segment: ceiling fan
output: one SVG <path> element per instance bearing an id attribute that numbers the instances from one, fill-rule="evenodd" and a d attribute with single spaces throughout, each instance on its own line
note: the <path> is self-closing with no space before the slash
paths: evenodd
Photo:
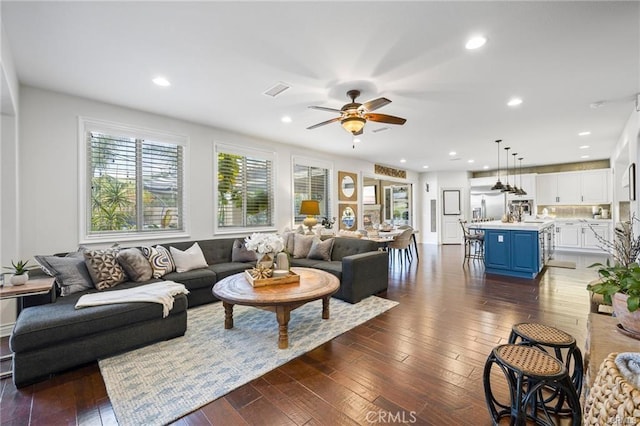
<path id="1" fill-rule="evenodd" d="M 340 110 L 333 108 L 318 106 L 311 106 L 308 108 L 331 112 L 340 113 L 340 116 L 314 125 L 306 129 L 313 129 L 334 122 L 340 121 L 343 128 L 355 136 L 363 133 L 364 126 L 368 120 L 378 122 L 391 124 L 402 125 L 406 122 L 406 119 L 389 115 L 373 113 L 372 112 L 390 103 L 389 99 L 382 97 L 368 101 L 362 104 L 355 101 L 360 95 L 360 90 L 349 90 L 346 95 L 351 99 L 351 103 L 345 104 Z"/>

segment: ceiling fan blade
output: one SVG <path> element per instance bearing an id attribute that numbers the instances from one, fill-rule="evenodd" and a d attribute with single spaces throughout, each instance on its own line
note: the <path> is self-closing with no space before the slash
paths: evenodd
<path id="1" fill-rule="evenodd" d="M 337 117 L 308 127 L 307 128 L 308 130 L 315 129 L 315 128 L 341 120 L 341 117 Z"/>
<path id="2" fill-rule="evenodd" d="M 389 99 L 382 97 L 376 99 L 368 101 L 363 104 L 362 103 L 362 108 L 366 110 L 367 111 L 373 111 L 382 107 L 392 102 Z"/>
<path id="3" fill-rule="evenodd" d="M 368 113 L 370 114 L 365 114 L 365 118 L 372 121 L 377 122 L 392 124 L 403 125 L 406 121 L 406 119 L 389 115 L 384 114 Z"/>
<path id="4" fill-rule="evenodd" d="M 325 111 L 329 112 L 340 113 L 341 113 L 341 110 L 333 108 L 324 107 L 320 106 L 309 106 L 308 108 Z"/>

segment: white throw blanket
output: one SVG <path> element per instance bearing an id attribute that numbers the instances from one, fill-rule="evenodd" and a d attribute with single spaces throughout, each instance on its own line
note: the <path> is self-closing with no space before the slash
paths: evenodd
<path id="1" fill-rule="evenodd" d="M 158 303 L 163 305 L 163 317 L 167 317 L 174 304 L 174 296 L 178 294 L 188 294 L 189 292 L 183 284 L 178 283 L 171 281 L 163 281 L 127 289 L 88 294 L 80 297 L 75 306 L 76 309 L 85 307 L 111 304 L 137 302 L 151 302 Z"/>
<path id="2" fill-rule="evenodd" d="M 640 390 L 640 352 L 625 352 L 617 355 L 615 359 L 615 363 L 620 372 L 631 385 Z"/>

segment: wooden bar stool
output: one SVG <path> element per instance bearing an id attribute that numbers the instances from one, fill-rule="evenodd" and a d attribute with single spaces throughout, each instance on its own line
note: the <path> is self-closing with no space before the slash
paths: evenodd
<path id="1" fill-rule="evenodd" d="M 483 378 L 486 402 L 494 425 L 499 424 L 502 418 L 510 417 L 510 424 L 525 425 L 528 419 L 540 425 L 555 425 L 549 411 L 545 405 L 538 402 L 545 399 L 544 392 L 562 393 L 565 397 L 570 408 L 571 424 L 575 426 L 579 426 L 582 420 L 579 399 L 565 365 L 556 358 L 537 348 L 523 345 L 505 344 L 493 349 L 485 364 Z M 508 405 L 498 400 L 494 395 L 491 384 L 491 369 L 494 364 L 499 366 L 506 378 L 509 389 L 510 400 Z"/>
<path id="2" fill-rule="evenodd" d="M 580 350 L 577 346 L 575 338 L 569 334 L 557 328 L 537 323 L 520 323 L 512 326 L 512 330 L 509 339 L 509 343 L 536 347 L 548 353 L 553 352 L 556 358 L 565 365 L 578 395 L 580 395 L 582 390 L 584 368 L 582 355 Z M 563 394 L 549 396 L 544 404 L 548 404 L 557 399 L 555 407 L 552 409 L 559 414 L 567 414 L 571 411 L 567 408 L 561 408 L 564 404 L 565 398 Z M 564 350 L 567 354 L 562 354 Z"/>

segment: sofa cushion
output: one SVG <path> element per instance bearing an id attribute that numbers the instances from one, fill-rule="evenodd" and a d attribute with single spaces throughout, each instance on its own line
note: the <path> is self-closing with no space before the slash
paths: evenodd
<path id="1" fill-rule="evenodd" d="M 163 279 L 172 281 L 183 284 L 189 290 L 205 287 L 212 287 L 217 280 L 216 274 L 207 267 L 184 272 L 172 272 L 165 275 Z"/>
<path id="2" fill-rule="evenodd" d="M 151 280 L 153 273 L 153 271 L 149 262 L 139 249 L 135 248 L 129 248 L 118 251 L 117 259 L 123 269 L 131 281 L 138 282 Z"/>
<path id="3" fill-rule="evenodd" d="M 66 340 L 76 339 L 121 327 L 126 327 L 134 323 L 155 319 L 161 319 L 163 314 L 163 305 L 156 303 L 124 303 L 92 307 L 80 309 L 75 309 L 75 304 L 81 295 L 96 292 L 94 289 L 58 299 L 55 303 L 26 308 L 21 313 L 16 321 L 10 342 L 13 352 L 23 352 L 52 345 L 58 345 Z M 178 312 L 185 311 L 187 307 L 187 298 L 183 295 L 177 295 L 170 315 Z M 134 287 L 141 284 L 128 282 L 120 285 L 115 290 Z"/>
<path id="4" fill-rule="evenodd" d="M 153 278 L 161 278 L 166 274 L 175 271 L 175 265 L 171 256 L 169 249 L 160 245 L 153 247 L 140 247 L 143 254 L 148 260 L 153 271 Z"/>
<path id="5" fill-rule="evenodd" d="M 314 235 L 304 235 L 296 233 L 294 235 L 294 243 L 293 258 L 306 258 L 311 248 L 313 241 L 315 237 Z"/>
<path id="6" fill-rule="evenodd" d="M 104 290 L 115 286 L 125 281 L 126 276 L 124 271 L 116 259 L 120 248 L 108 248 L 110 249 L 88 250 L 84 251 L 85 262 L 95 287 L 99 290 Z"/>
<path id="7" fill-rule="evenodd" d="M 372 251 L 377 251 L 378 247 L 377 243 L 373 241 L 351 238 L 336 237 L 332 249 L 331 259 L 335 261 L 337 260 L 341 260 L 343 257 Z"/>
<path id="8" fill-rule="evenodd" d="M 290 261 L 291 266 L 298 267 L 306 267 L 311 268 L 315 265 L 323 262 L 316 259 L 312 259 L 305 258 L 301 259 L 291 259 L 291 263 Z"/>
<path id="9" fill-rule="evenodd" d="M 309 252 L 307 258 L 311 259 L 315 259 L 328 261 L 331 260 L 331 253 L 333 245 L 334 239 L 332 238 L 323 241 L 318 238 L 314 238 L 313 242 Z"/>
<path id="10" fill-rule="evenodd" d="M 217 281 L 219 281 L 231 275 L 243 272 L 247 269 L 249 269 L 256 265 L 252 263 L 231 262 L 225 263 L 210 265 L 209 269 L 216 273 Z"/>
<path id="11" fill-rule="evenodd" d="M 197 242 L 196 242 L 190 247 L 184 251 L 171 246 L 170 251 L 174 262 L 176 266 L 176 272 L 185 272 L 196 269 L 205 268 L 208 266 L 205 259 L 202 251 Z"/>
<path id="12" fill-rule="evenodd" d="M 89 289 L 94 288 L 93 282 L 86 265 L 83 252 L 80 251 L 71 253 L 64 257 L 56 256 L 35 256 L 34 258 L 46 274 L 54 277 L 61 291 L 61 296 L 67 296 L 71 294 Z"/>
<path id="13" fill-rule="evenodd" d="M 244 240 L 236 239 L 233 244 L 232 251 L 232 257 L 231 262 L 257 262 L 257 257 L 256 252 L 247 249 Z"/>
<path id="14" fill-rule="evenodd" d="M 208 265 L 219 263 L 231 262 L 232 251 L 233 243 L 236 238 L 223 238 L 219 239 L 199 240 L 197 241 L 202 251 Z M 171 243 L 170 245 L 184 251 L 193 244 L 193 241 L 189 242 L 185 242 Z"/>
<path id="15" fill-rule="evenodd" d="M 330 261 L 328 262 L 317 262 L 310 266 L 312 267 L 330 273 L 336 277 L 341 280 L 342 278 L 342 272 L 343 266 L 341 261 Z"/>

